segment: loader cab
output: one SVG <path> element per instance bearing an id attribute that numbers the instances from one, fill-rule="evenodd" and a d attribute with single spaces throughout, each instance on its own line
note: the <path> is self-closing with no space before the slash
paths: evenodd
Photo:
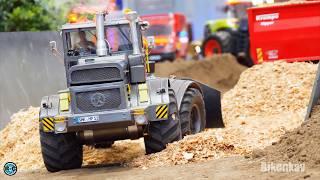
<path id="1" fill-rule="evenodd" d="M 143 22 L 138 19 L 135 22 L 136 29 L 134 30 L 137 35 L 137 40 L 133 41 L 132 29 L 129 20 L 126 19 L 124 15 L 115 17 L 111 15 L 107 15 L 103 23 L 103 38 L 106 45 L 107 53 L 102 57 L 99 55 L 98 50 L 99 39 L 97 29 L 95 22 L 86 22 L 64 25 L 62 29 L 62 34 L 64 50 L 64 56 L 67 79 L 68 86 L 94 84 L 97 78 L 102 78 L 100 77 L 94 77 L 94 79 L 88 79 L 88 75 L 81 75 L 85 72 L 90 74 L 91 70 L 87 71 L 89 69 L 97 69 L 102 68 L 102 66 L 109 68 L 107 77 L 99 82 L 100 83 L 113 82 L 119 80 L 123 80 L 127 83 L 130 78 L 131 82 L 133 77 L 128 78 L 126 73 L 130 67 L 129 62 L 137 61 L 140 63 L 132 65 L 132 67 L 138 65 L 143 66 L 145 59 L 143 45 L 142 35 L 141 31 L 145 28 Z M 117 69 L 115 73 L 111 73 L 110 69 Z M 77 73 L 77 79 L 81 78 L 81 81 L 74 81 Z M 139 53 L 134 53 L 134 49 L 139 51 Z M 140 78 L 139 82 L 145 79 Z M 100 70 L 104 73 L 106 71 Z M 132 73 L 135 70 L 131 70 Z"/>
<path id="2" fill-rule="evenodd" d="M 96 45 L 97 41 L 96 32 L 95 26 L 91 26 L 87 27 L 82 24 L 78 24 L 76 25 L 69 25 L 69 28 L 63 29 L 62 32 L 64 50 L 65 64 L 67 69 L 73 66 L 78 64 L 78 59 L 86 57 L 88 58 L 97 56 L 96 51 Z M 125 23 L 121 24 L 112 25 L 114 24 L 105 25 L 105 36 L 107 44 L 109 51 L 109 56 L 114 56 L 124 54 L 128 55 L 132 54 L 133 50 L 132 41 L 130 33 L 130 29 L 129 24 Z M 139 46 L 142 47 L 142 36 L 139 30 L 138 32 L 140 37 Z"/>

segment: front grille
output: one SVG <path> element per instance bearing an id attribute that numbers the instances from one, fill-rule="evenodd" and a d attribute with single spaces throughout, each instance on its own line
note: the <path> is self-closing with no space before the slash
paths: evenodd
<path id="1" fill-rule="evenodd" d="M 71 72 L 71 83 L 74 84 L 88 83 L 97 82 L 104 82 L 117 81 L 122 80 L 120 71 L 118 68 L 114 67 L 105 67 L 101 68 L 87 69 L 78 70 Z"/>
<path id="2" fill-rule="evenodd" d="M 76 106 L 78 110 L 78 113 L 86 113 L 102 111 L 110 110 L 119 109 L 121 105 L 121 97 L 120 88 L 114 88 L 116 89 L 95 90 L 96 91 L 79 92 L 75 93 L 76 101 Z"/>

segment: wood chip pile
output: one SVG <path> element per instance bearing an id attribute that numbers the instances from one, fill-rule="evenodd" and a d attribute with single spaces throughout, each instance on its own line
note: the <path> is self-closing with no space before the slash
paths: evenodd
<path id="1" fill-rule="evenodd" d="M 306 63 L 291 63 L 278 62 L 274 63 L 267 63 L 248 69 L 242 74 L 238 83 L 232 90 L 224 94 L 222 102 L 223 110 L 223 116 L 226 123 L 226 128 L 210 130 L 197 135 L 188 136 L 181 141 L 175 143 L 169 144 L 167 149 L 159 153 L 146 156 L 144 155 L 143 140 L 133 141 L 122 141 L 118 142 L 110 149 L 97 150 L 87 147 L 84 148 L 84 165 L 106 164 L 119 163 L 125 163 L 130 166 L 146 168 L 150 167 L 171 165 L 202 161 L 229 156 L 242 155 L 249 153 L 256 148 L 263 148 L 278 140 L 280 136 L 284 134 L 286 130 L 290 130 L 300 125 L 303 119 L 310 96 L 317 66 L 317 65 Z M 20 170 L 44 169 L 41 155 L 38 131 L 38 108 L 30 108 L 26 111 L 22 111 L 12 116 L 12 121 L 5 129 L 0 132 L 0 164 L 10 161 L 16 162 Z"/>
<path id="2" fill-rule="evenodd" d="M 212 159 L 216 159 L 224 157 L 228 157 L 238 155 L 244 155 L 250 152 L 245 149 L 235 145 L 229 142 L 214 132 L 209 130 L 200 134 L 187 136 L 183 140 L 168 145 L 166 149 L 161 152 L 154 154 L 139 157 L 134 160 L 127 165 L 135 167 L 140 167 L 145 169 L 151 167 L 167 166 L 172 165 L 187 164 L 187 163 L 204 161 Z"/>
<path id="3" fill-rule="evenodd" d="M 11 122 L 0 133 L 0 166 L 7 162 L 15 162 L 20 170 L 18 171 L 30 170 L 43 169 L 45 168 L 43 163 L 40 146 L 39 135 L 39 129 L 38 120 L 39 108 L 30 107 L 15 114 L 11 117 Z M 95 149 L 84 145 L 84 165 L 88 165 L 110 163 L 123 163 L 128 162 L 137 157 L 144 155 L 143 146 L 142 147 L 143 142 L 138 140 L 139 141 L 124 141 L 116 142 L 111 149 Z"/>
<path id="4" fill-rule="evenodd" d="M 38 126 L 39 127 L 38 120 L 39 108 L 30 107 L 26 110 L 22 110 L 11 117 L 11 121 L 0 133 L 0 166 L 3 167 L 4 163 L 9 162 L 15 162 L 20 170 L 29 170 L 45 168 L 43 163 L 41 155 Z"/>
<path id="5" fill-rule="evenodd" d="M 136 166 L 144 168 L 188 163 L 236 155 L 243 155 L 251 152 L 255 149 L 261 149 L 277 141 L 286 131 L 291 130 L 299 126 L 302 122 L 304 118 L 309 100 L 317 68 L 317 65 L 306 63 L 293 63 L 278 62 L 274 63 L 266 63 L 262 65 L 258 65 L 243 72 L 237 85 L 231 90 L 224 94 L 222 101 L 223 117 L 227 127 L 223 129 L 212 129 L 200 134 L 188 137 L 181 141 L 169 145 L 168 149 L 156 154 L 141 157 L 134 160 L 130 165 Z"/>
<path id="6" fill-rule="evenodd" d="M 239 119 L 245 120 L 247 118 L 256 116 L 263 117 L 286 113 L 295 113 L 304 115 L 309 101 L 317 67 L 318 66 L 310 63 L 287 63 L 279 61 L 275 63 L 266 63 L 262 65 L 257 65 L 249 69 L 242 73 L 239 81 L 235 87 L 224 95 L 222 102 L 224 123 L 232 123 Z"/>

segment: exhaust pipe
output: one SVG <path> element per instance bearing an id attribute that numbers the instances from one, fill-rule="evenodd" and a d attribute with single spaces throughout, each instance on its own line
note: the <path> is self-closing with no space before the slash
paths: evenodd
<path id="1" fill-rule="evenodd" d="M 107 56 L 108 52 L 108 51 L 105 39 L 104 21 L 105 14 L 103 13 L 100 13 L 96 14 L 96 24 L 97 42 L 97 50 L 96 50 L 98 57 Z"/>
<path id="2" fill-rule="evenodd" d="M 139 126 L 134 125 L 126 128 L 113 128 L 107 129 L 91 130 L 87 130 L 80 132 L 77 134 L 80 141 L 83 144 L 89 145 L 98 143 L 111 141 L 124 140 L 130 138 L 131 140 L 138 139 L 143 136 L 143 130 L 141 126 Z"/>
<path id="3" fill-rule="evenodd" d="M 132 39 L 133 49 L 133 54 L 141 54 L 141 52 L 139 46 L 139 39 L 137 31 L 137 27 L 136 22 L 138 18 L 138 16 L 137 12 L 133 11 L 129 12 L 125 14 L 126 18 L 129 22 L 130 26 Z"/>

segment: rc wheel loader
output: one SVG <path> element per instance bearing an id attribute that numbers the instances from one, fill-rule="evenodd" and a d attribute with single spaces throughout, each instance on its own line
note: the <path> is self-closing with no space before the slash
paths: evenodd
<path id="1" fill-rule="evenodd" d="M 220 98 L 220 92 L 205 85 L 189 79 L 167 78 L 159 78 L 154 76 L 154 63 L 149 62 L 148 58 L 149 50 L 154 42 L 152 38 L 143 38 L 143 31 L 148 28 L 148 23 L 140 19 L 135 11 L 129 11 L 125 13 L 106 15 L 100 12 L 96 16 L 96 22 L 86 22 L 63 25 L 61 33 L 63 42 L 64 58 L 67 82 L 67 89 L 59 91 L 57 95 L 45 96 L 41 102 L 39 125 L 41 146 L 44 163 L 48 171 L 53 172 L 70 169 L 81 168 L 83 159 L 83 144 L 98 148 L 104 148 L 111 147 L 114 141 L 128 139 L 135 139 L 144 138 L 146 154 L 155 153 L 165 149 L 167 144 L 179 140 L 188 134 L 194 134 L 202 131 L 206 127 L 223 126 L 222 120 Z"/>

